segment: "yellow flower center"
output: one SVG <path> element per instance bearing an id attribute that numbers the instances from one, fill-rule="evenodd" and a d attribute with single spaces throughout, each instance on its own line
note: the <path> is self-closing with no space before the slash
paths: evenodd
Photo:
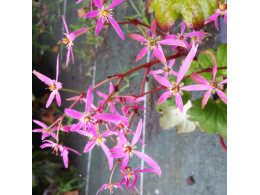
<path id="1" fill-rule="evenodd" d="M 84 122 L 87 123 L 90 121 L 90 116 L 89 118 L 88 116 L 84 118 Z"/>
<path id="2" fill-rule="evenodd" d="M 223 3 L 220 1 L 219 4 L 219 8 L 221 11 L 225 11 L 227 8 L 227 4 Z"/>
<path id="3" fill-rule="evenodd" d="M 63 43 L 67 45 L 70 43 L 70 39 L 67 37 L 62 40 L 58 42 L 60 43 L 57 44 Z"/>
<path id="4" fill-rule="evenodd" d="M 217 88 L 217 84 L 215 82 L 211 82 L 210 85 L 211 86 L 215 87 L 216 88 Z"/>
<path id="5" fill-rule="evenodd" d="M 101 13 L 102 16 L 105 17 L 108 15 L 108 11 L 107 10 L 103 10 Z"/>
<path id="6" fill-rule="evenodd" d="M 130 146 L 126 146 L 125 148 L 125 152 L 126 152 L 130 153 L 131 151 L 131 147 Z"/>
<path id="7" fill-rule="evenodd" d="M 128 178 L 131 178 L 132 176 L 130 172 L 128 175 Z"/>
<path id="8" fill-rule="evenodd" d="M 172 86 L 171 90 L 175 93 L 177 93 L 179 91 L 179 87 L 177 85 L 173 85 L 175 86 Z"/>
<path id="9" fill-rule="evenodd" d="M 56 85 L 52 84 L 54 85 L 49 85 L 49 89 L 53 91 L 54 90 L 56 89 Z"/>
<path id="10" fill-rule="evenodd" d="M 170 72 L 170 69 L 168 68 L 164 68 L 165 73 L 166 72 Z"/>
<path id="11" fill-rule="evenodd" d="M 100 137 L 95 140 L 98 142 L 102 142 L 102 138 Z"/>

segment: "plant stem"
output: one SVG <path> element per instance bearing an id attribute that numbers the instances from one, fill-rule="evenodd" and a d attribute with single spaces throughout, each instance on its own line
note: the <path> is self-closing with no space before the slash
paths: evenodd
<path id="1" fill-rule="evenodd" d="M 81 94 L 83 93 L 75 90 L 62 88 L 60 90 L 64 91 L 71 92 L 79 94 Z"/>
<path id="2" fill-rule="evenodd" d="M 109 184 L 111 184 L 112 180 L 112 177 L 116 167 L 118 163 L 118 159 L 111 173 L 110 178 Z"/>

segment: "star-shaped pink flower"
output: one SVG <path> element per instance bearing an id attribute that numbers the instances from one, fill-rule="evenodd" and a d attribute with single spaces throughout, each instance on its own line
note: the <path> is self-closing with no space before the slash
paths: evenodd
<path id="1" fill-rule="evenodd" d="M 175 71 L 174 72 L 172 68 L 175 62 L 175 59 L 171 60 L 170 59 L 169 65 L 166 65 L 165 67 L 165 64 L 163 69 L 154 70 L 149 72 L 149 74 L 151 74 L 155 75 L 164 73 L 164 78 L 165 78 L 167 79 L 169 74 L 176 76 L 177 76 L 177 73 Z"/>
<path id="2" fill-rule="evenodd" d="M 114 0 L 109 6 L 103 5 L 102 0 L 93 0 L 95 5 L 98 7 L 98 10 L 92 11 L 87 13 L 85 17 L 86 18 L 93 17 L 97 17 L 97 15 L 99 19 L 96 27 L 95 34 L 97 35 L 100 31 L 101 30 L 104 23 L 108 20 L 112 25 L 120 37 L 124 40 L 124 36 L 122 31 L 115 19 L 112 16 L 113 13 L 112 12 L 113 8 L 115 7 L 124 1 L 125 0 Z"/>
<path id="3" fill-rule="evenodd" d="M 57 57 L 56 72 L 56 80 L 52 80 L 44 75 L 34 70 L 33 73 L 34 74 L 43 82 L 49 86 L 48 89 L 50 89 L 52 91 L 47 102 L 46 107 L 47 109 L 53 100 L 56 95 L 56 100 L 59 107 L 61 104 L 61 99 L 60 95 L 58 91 L 62 88 L 62 83 L 58 82 L 59 68 L 59 53 Z"/>

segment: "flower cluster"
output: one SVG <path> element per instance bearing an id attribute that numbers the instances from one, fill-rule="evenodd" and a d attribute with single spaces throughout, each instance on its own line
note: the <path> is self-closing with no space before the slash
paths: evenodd
<path id="1" fill-rule="evenodd" d="M 90 85 L 87 91 L 78 93 L 81 95 L 67 99 L 75 102 L 69 108 L 65 108 L 64 113 L 59 119 L 49 126 L 37 120 L 32 120 L 41 128 L 34 129 L 33 132 L 42 133 L 42 142 L 41 148 L 51 147 L 56 154 L 59 152 L 63 159 L 64 165 L 68 169 L 68 155 L 70 150 L 80 156 L 79 152 L 60 143 L 59 136 L 59 132 L 67 133 L 71 132 L 75 132 L 86 137 L 86 143 L 83 152 L 86 153 L 100 146 L 106 156 L 110 171 L 112 170 L 110 181 L 102 186 L 97 193 L 108 188 L 112 194 L 114 188 L 119 188 L 123 191 L 123 187 L 130 188 L 132 193 L 134 189 L 139 192 L 135 185 L 138 179 L 138 173 L 151 172 L 161 176 L 162 171 L 158 163 L 152 158 L 138 149 L 138 142 L 144 146 L 144 142 L 140 139 L 143 129 L 143 121 L 141 117 L 135 130 L 130 129 L 136 113 L 145 109 L 138 104 L 144 100 L 143 87 L 147 74 L 150 74 L 162 85 L 160 89 L 166 90 L 158 100 L 158 104 L 174 96 L 177 106 L 182 113 L 183 111 L 182 91 L 201 91 L 206 90 L 202 103 L 202 108 L 204 108 L 211 94 L 216 94 L 227 104 L 227 99 L 226 95 L 223 91 L 223 85 L 227 83 L 226 78 L 220 82 L 216 81 L 217 65 L 216 59 L 212 52 L 206 51 L 204 53 L 209 54 L 215 66 L 211 67 L 212 79 L 208 80 L 194 72 L 189 77 L 199 84 L 184 86 L 185 76 L 191 65 L 197 53 L 198 48 L 208 33 L 200 31 L 185 32 L 186 24 L 182 20 L 181 32 L 176 34 L 169 34 L 166 36 L 157 36 L 156 26 L 157 27 L 155 18 L 151 24 L 150 29 L 146 28 L 146 34 L 141 35 L 137 34 L 128 34 L 129 37 L 141 43 L 144 47 L 137 56 L 136 61 L 144 57 L 150 49 L 152 53 L 151 59 L 155 56 L 162 64 L 160 69 L 150 71 L 150 65 L 132 69 L 129 74 L 142 68 L 147 68 L 141 88 L 140 94 L 136 95 L 124 95 L 120 94 L 118 88 L 121 81 L 128 74 L 117 74 L 111 79 L 108 79 L 95 86 Z M 85 15 L 85 18 L 95 18 L 97 22 L 96 26 L 89 28 L 84 27 L 71 33 L 69 31 L 64 16 L 62 18 L 66 31 L 64 40 L 59 41 L 59 43 L 65 44 L 68 50 L 67 53 L 66 65 L 68 67 L 70 55 L 74 64 L 73 46 L 73 42 L 77 37 L 95 27 L 95 34 L 98 35 L 105 23 L 113 26 L 119 36 L 124 40 L 124 34 L 113 16 L 113 8 L 120 4 L 125 0 L 115 0 L 109 5 L 104 4 L 102 0 L 93 0 L 97 10 L 92 10 Z M 58 80 L 59 72 L 59 56 L 58 54 L 56 68 L 56 79 L 53 80 L 34 70 L 33 74 L 46 84 L 51 92 L 48 100 L 45 107 L 48 108 L 55 97 L 59 107 L 61 104 L 60 90 L 65 90 L 62 85 Z M 186 56 L 179 70 L 174 72 L 173 68 L 175 61 L 174 57 L 166 58 L 161 45 L 170 45 L 175 53 L 179 54 L 177 48 L 181 48 Z M 226 7 L 220 3 L 220 7 L 213 16 L 208 19 L 206 23 L 216 19 L 220 15 L 226 15 Z M 131 167 L 131 158 L 140 158 L 145 162 L 147 167 Z M 117 165 L 120 165 L 121 180 L 112 183 L 112 176 Z M 109 82 L 109 86 L 108 95 L 95 89 L 96 88 Z M 66 115 L 74 119 L 74 123 L 69 126 L 62 125 L 63 119 Z M 80 100 L 84 105 L 84 111 L 75 110 L 73 107 Z M 92 102 L 94 90 L 99 97 L 98 105 L 94 105 Z M 112 84 L 113 79 L 118 79 L 117 85 Z M 112 143 L 114 147 L 108 147 L 108 142 Z M 78 0 L 77 4 L 84 0 Z M 160 77 L 159 74 L 165 74 Z M 166 60 L 170 60 L 168 64 Z"/>

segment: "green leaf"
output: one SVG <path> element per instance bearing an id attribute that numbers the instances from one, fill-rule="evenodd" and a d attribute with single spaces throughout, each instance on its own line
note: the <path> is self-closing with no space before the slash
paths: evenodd
<path id="1" fill-rule="evenodd" d="M 217 57 L 216 55 L 217 65 L 219 67 L 226 67 L 227 65 L 227 44 L 222 44 L 218 47 L 217 52 Z"/>
<path id="2" fill-rule="evenodd" d="M 209 66 L 213 67 L 214 64 L 212 58 L 210 57 L 212 56 L 206 53 L 200 53 L 198 56 L 198 61 L 201 66 L 202 69 L 205 69 L 209 67 Z M 206 49 L 209 51 L 211 51 L 216 57 L 216 53 L 215 51 L 211 49 Z"/>
<path id="3" fill-rule="evenodd" d="M 150 12 L 154 11 L 156 20 L 159 27 L 162 31 L 167 31 L 171 26 L 175 24 L 176 20 L 180 17 L 184 20 L 188 28 L 192 30 L 201 29 L 204 24 L 205 20 L 215 13 L 215 11 L 218 7 L 218 0 L 147 0 L 147 11 Z"/>
<path id="4" fill-rule="evenodd" d="M 217 131 L 222 137 L 227 138 L 227 105 L 220 100 L 219 99 L 216 103 L 213 99 L 209 99 L 206 105 L 202 111 L 202 109 L 201 105 L 202 101 L 202 98 L 200 98 L 195 100 L 192 104 L 193 105 L 191 109 L 190 109 L 188 113 L 190 116 L 190 120 L 199 122 L 201 127 L 203 128 L 205 132 L 212 134 L 216 132 Z"/>

